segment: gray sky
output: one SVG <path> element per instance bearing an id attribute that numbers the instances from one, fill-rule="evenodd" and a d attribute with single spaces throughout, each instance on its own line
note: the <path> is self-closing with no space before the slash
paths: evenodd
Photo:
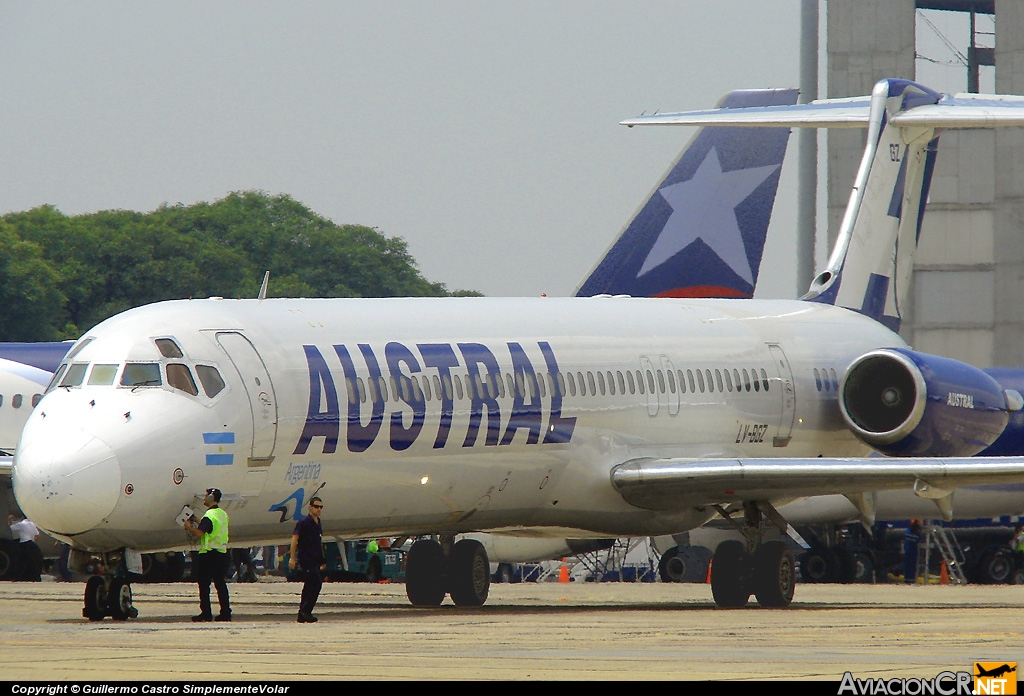
<path id="1" fill-rule="evenodd" d="M 51 203 L 67 215 L 116 208 L 149 211 L 160 205 L 215 200 L 235 190 L 257 189 L 290 195 L 335 222 L 364 224 L 405 239 L 426 278 L 492 295 L 566 295 L 574 290 L 690 137 L 690 128 L 626 129 L 617 122 L 644 111 L 708 108 L 731 88 L 797 86 L 799 0 L 475 1 L 293 2 L 34 2 L 6 0 L 0 6 L 0 91 L 3 107 L 0 147 L 0 214 Z M 783 278 L 770 292 L 791 297 L 792 240 L 773 231 L 794 226 L 794 156 L 786 163 L 764 274 Z"/>

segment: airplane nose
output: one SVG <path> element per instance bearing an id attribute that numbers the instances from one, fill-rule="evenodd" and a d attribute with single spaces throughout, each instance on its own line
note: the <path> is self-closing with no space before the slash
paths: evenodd
<path id="1" fill-rule="evenodd" d="M 16 499 L 26 516 L 46 531 L 69 535 L 81 533 L 99 526 L 114 509 L 120 494 L 121 474 L 118 461 L 112 449 L 93 435 L 80 431 L 62 433 L 59 437 L 36 439 L 22 443 L 15 456 L 12 479 Z"/>

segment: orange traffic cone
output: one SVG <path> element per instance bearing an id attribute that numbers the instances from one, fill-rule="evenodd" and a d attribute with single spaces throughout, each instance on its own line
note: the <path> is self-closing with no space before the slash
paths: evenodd
<path id="1" fill-rule="evenodd" d="M 570 583 L 569 571 L 567 565 L 563 563 L 560 568 L 559 573 L 558 581 L 561 583 Z"/>
<path id="2" fill-rule="evenodd" d="M 940 585 L 949 585 L 949 578 L 947 566 L 944 560 L 940 568 Z"/>
<path id="3" fill-rule="evenodd" d="M 708 559 L 708 567 L 706 577 L 706 584 L 710 584 L 712 575 L 712 559 Z"/>

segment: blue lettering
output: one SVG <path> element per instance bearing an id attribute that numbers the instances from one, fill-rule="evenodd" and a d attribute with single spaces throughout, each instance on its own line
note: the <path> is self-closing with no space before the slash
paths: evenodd
<path id="1" fill-rule="evenodd" d="M 449 344 L 417 344 L 425 367 L 437 368 L 442 388 L 441 393 L 437 395 L 441 400 L 441 409 L 439 425 L 433 448 L 443 448 L 447 441 L 451 428 L 454 409 L 454 401 L 451 393 L 452 387 L 452 379 L 451 368 L 458 366 L 459 362 L 454 350 Z"/>
<path id="2" fill-rule="evenodd" d="M 484 407 L 488 410 L 486 445 L 496 445 L 500 434 L 500 410 L 495 393 L 491 392 L 496 389 L 495 380 L 501 380 L 500 368 L 494 356 L 485 345 L 474 343 L 459 343 L 458 346 L 464 357 L 470 383 L 467 387 L 471 396 L 471 408 L 469 425 L 463 447 L 473 446 L 476 442 Z M 486 367 L 486 374 L 482 375 L 479 369 L 480 363 Z"/>
<path id="3" fill-rule="evenodd" d="M 372 400 L 372 408 L 370 421 L 366 426 L 362 425 L 360 401 L 358 393 L 348 399 L 347 437 L 348 449 L 353 452 L 362 452 L 371 446 L 379 433 L 382 424 L 385 405 L 378 388 L 367 388 Z M 351 389 L 356 389 L 357 375 L 354 364 L 345 345 L 335 345 L 334 348 L 343 366 L 344 372 Z M 367 365 L 371 379 L 378 385 L 381 372 L 375 356 L 369 345 L 359 344 L 359 348 Z"/>
<path id="4" fill-rule="evenodd" d="M 420 366 L 410 350 L 402 344 L 390 341 L 385 348 L 386 361 L 394 381 L 397 385 L 400 398 L 413 409 L 413 421 L 407 429 L 403 425 L 403 413 L 395 412 L 391 413 L 390 442 L 392 449 L 399 451 L 407 449 L 412 445 L 422 428 L 426 409 L 425 400 L 421 391 L 416 383 L 416 378 L 404 374 L 400 369 L 403 362 L 409 369 L 411 374 L 420 373 Z"/>
<path id="5" fill-rule="evenodd" d="M 511 444 L 517 430 L 523 428 L 529 429 L 527 444 L 537 444 L 542 424 L 541 403 L 536 375 L 532 363 L 519 343 L 508 342 L 513 368 L 513 377 L 517 385 L 523 385 L 514 390 L 513 404 L 510 419 L 500 444 L 505 445 Z M 529 402 L 525 399 L 529 395 Z"/>
<path id="6" fill-rule="evenodd" d="M 571 439 L 576 421 L 576 417 L 566 418 L 561 417 L 562 396 L 557 388 L 551 390 L 551 412 L 548 430 L 545 434 L 543 443 L 568 443 Z M 558 374 L 559 368 L 553 352 L 548 342 L 537 342 L 544 356 L 548 372 L 553 376 Z"/>
<path id="7" fill-rule="evenodd" d="M 336 452 L 340 426 L 340 418 L 337 392 L 330 372 L 323 357 L 317 348 L 311 345 L 303 345 L 309 370 L 310 392 L 306 422 L 299 440 L 293 454 L 305 454 L 313 437 L 325 437 L 322 453 L 327 454 Z M 326 397 L 326 411 L 320 411 L 321 397 L 321 384 Z"/>

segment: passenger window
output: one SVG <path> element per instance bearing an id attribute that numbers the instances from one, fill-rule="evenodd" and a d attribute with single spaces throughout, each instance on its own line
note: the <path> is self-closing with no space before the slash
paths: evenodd
<path id="1" fill-rule="evenodd" d="M 113 385 L 118 367 L 118 365 L 97 364 L 93 366 L 88 382 L 89 385 Z"/>
<path id="2" fill-rule="evenodd" d="M 730 373 L 727 368 L 724 372 L 724 378 L 726 389 L 726 391 L 731 392 L 733 391 L 733 386 Z"/>
<path id="3" fill-rule="evenodd" d="M 455 391 L 458 399 L 461 400 L 464 398 L 464 394 L 463 387 L 461 379 L 459 375 L 454 375 L 454 381 Z"/>
<path id="4" fill-rule="evenodd" d="M 586 384 L 582 372 L 577 372 L 578 387 L 581 396 L 586 396 L 587 393 L 586 388 Z"/>
<path id="5" fill-rule="evenodd" d="M 429 377 L 425 375 L 421 376 L 422 386 L 422 393 L 425 400 L 432 400 L 431 386 Z"/>
<path id="6" fill-rule="evenodd" d="M 743 368 L 742 373 L 743 377 L 744 389 L 747 393 L 751 391 L 751 387 L 748 370 L 744 369 Z"/>
<path id="7" fill-rule="evenodd" d="M 715 387 L 712 374 L 710 369 L 705 369 L 705 373 L 706 381 L 709 393 L 715 393 Z M 720 375 L 719 380 L 720 382 Z"/>
<path id="8" fill-rule="evenodd" d="M 356 392 L 355 386 L 351 378 L 346 377 L 345 380 L 348 402 L 351 406 L 357 403 L 358 396 Z"/>
<path id="9" fill-rule="evenodd" d="M 567 374 L 567 380 L 569 389 L 569 393 L 572 397 L 576 395 L 576 386 L 574 378 L 573 373 L 569 372 Z"/>
<path id="10" fill-rule="evenodd" d="M 182 358 L 183 354 L 177 344 L 172 340 L 167 338 L 156 339 L 155 342 L 158 349 L 163 357 L 172 358 Z"/>
<path id="11" fill-rule="evenodd" d="M 550 373 L 542 373 L 539 377 L 538 385 L 539 389 L 539 394 L 541 398 L 546 398 L 545 379 L 550 386 L 551 394 L 555 394 L 554 379 Z"/>
<path id="12" fill-rule="evenodd" d="M 0 407 L 2 407 L 3 401 L 3 397 L 4 396 L 0 395 Z"/>
<path id="13" fill-rule="evenodd" d="M 212 398 L 222 391 L 226 387 L 217 369 L 211 366 L 201 365 L 196 365 L 196 371 L 205 393 L 207 397 Z"/>
<path id="14" fill-rule="evenodd" d="M 635 384 L 632 371 L 627 371 L 626 374 L 630 394 L 635 394 Z"/>
<path id="15" fill-rule="evenodd" d="M 694 377 L 692 370 L 688 369 L 687 372 L 687 380 L 689 387 L 690 393 L 696 393 Z M 703 388 L 700 389 L 703 391 Z M 698 373 L 699 376 L 699 370 Z"/>
<path id="16" fill-rule="evenodd" d="M 839 384 L 835 370 L 832 368 L 830 368 L 832 383 L 835 391 L 839 392 Z"/>
<path id="17" fill-rule="evenodd" d="M 680 368 L 677 372 L 677 376 L 679 387 L 679 392 L 684 395 L 687 392 L 685 378 L 682 370 Z"/>
<path id="18" fill-rule="evenodd" d="M 741 386 L 741 381 L 739 372 L 737 369 L 733 369 L 733 380 L 735 385 L 735 389 L 738 393 L 742 391 Z"/>
<path id="19" fill-rule="evenodd" d="M 425 401 L 424 394 L 420 386 L 420 381 L 413 376 L 410 380 L 413 401 L 417 403 L 421 403 Z M 430 383 L 424 380 L 426 382 L 428 389 Z"/>
<path id="20" fill-rule="evenodd" d="M 666 373 L 668 380 L 669 393 L 675 394 L 676 392 L 675 374 L 672 370 L 668 370 Z"/>
<path id="21" fill-rule="evenodd" d="M 64 387 L 76 387 L 82 384 L 88 364 L 86 363 L 77 363 L 70 366 L 61 381 L 59 386 Z"/>
<path id="22" fill-rule="evenodd" d="M 144 386 L 158 386 L 162 384 L 160 370 L 160 365 L 157 363 L 127 363 L 119 383 L 123 386 L 133 387 Z"/>
<path id="23" fill-rule="evenodd" d="M 18 409 L 22 406 L 23 400 L 23 396 L 20 394 L 15 394 L 13 397 L 11 402 L 14 409 Z"/>
<path id="24" fill-rule="evenodd" d="M 646 394 L 643 375 L 640 370 L 636 370 L 635 373 L 638 390 L 640 394 Z"/>
<path id="25" fill-rule="evenodd" d="M 606 377 L 608 393 L 611 395 L 615 395 L 616 391 L 614 379 L 612 372 L 610 370 L 606 372 Z"/>
<path id="26" fill-rule="evenodd" d="M 666 392 L 666 384 L 664 374 L 662 370 L 657 370 L 657 375 L 658 391 L 663 394 Z M 653 389 L 653 382 L 652 384 L 652 391 Z"/>
<path id="27" fill-rule="evenodd" d="M 448 388 L 443 391 L 441 381 L 438 375 L 434 375 L 432 376 L 434 392 L 439 400 L 445 397 L 450 398 L 451 394 L 450 383 Z"/>
<path id="28" fill-rule="evenodd" d="M 599 371 L 597 374 L 597 379 L 599 390 L 601 395 L 606 395 L 606 388 L 605 381 L 603 373 Z"/>
<path id="29" fill-rule="evenodd" d="M 700 392 L 700 393 L 704 393 L 706 388 L 705 385 L 704 376 L 703 372 L 698 368 L 696 371 L 697 380 Z"/>
<path id="30" fill-rule="evenodd" d="M 769 391 L 769 382 L 768 377 L 766 372 L 762 367 L 761 371 L 762 385 L 765 392 Z"/>
<path id="31" fill-rule="evenodd" d="M 43 395 L 38 393 L 33 395 L 31 402 L 33 408 L 35 408 L 41 400 Z"/>
<path id="32" fill-rule="evenodd" d="M 185 365 L 175 363 L 166 365 L 167 382 L 170 387 L 183 391 L 193 396 L 198 396 L 198 390 L 190 372 Z"/>
<path id="33" fill-rule="evenodd" d="M 594 377 L 593 372 L 589 371 L 587 373 L 587 382 L 590 394 L 596 397 L 597 393 L 596 386 Z"/>
<path id="34" fill-rule="evenodd" d="M 620 370 L 616 370 L 616 376 L 618 385 L 618 389 L 620 394 L 625 394 L 626 390 L 623 374 Z"/>

